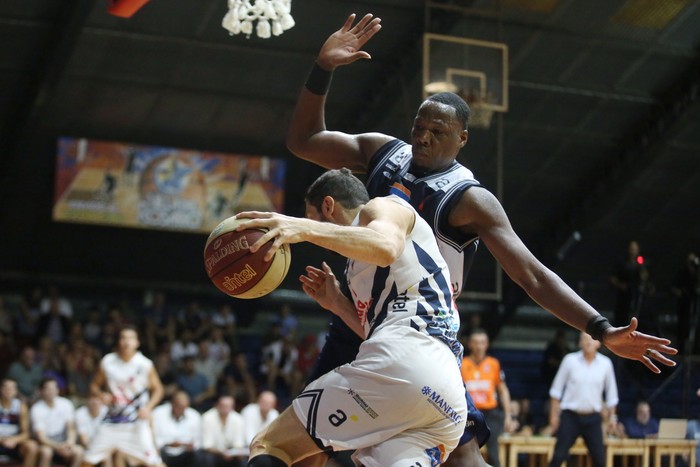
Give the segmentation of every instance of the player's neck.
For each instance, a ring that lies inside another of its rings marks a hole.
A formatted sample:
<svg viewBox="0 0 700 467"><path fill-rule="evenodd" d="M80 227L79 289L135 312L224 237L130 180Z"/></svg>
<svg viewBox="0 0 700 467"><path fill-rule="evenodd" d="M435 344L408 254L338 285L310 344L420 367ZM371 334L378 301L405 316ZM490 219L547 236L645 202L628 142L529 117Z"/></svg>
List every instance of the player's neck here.
<svg viewBox="0 0 700 467"><path fill-rule="evenodd" d="M136 355L137 351L129 351L127 352L118 352L117 356L118 355L120 359L127 362L129 361Z"/></svg>

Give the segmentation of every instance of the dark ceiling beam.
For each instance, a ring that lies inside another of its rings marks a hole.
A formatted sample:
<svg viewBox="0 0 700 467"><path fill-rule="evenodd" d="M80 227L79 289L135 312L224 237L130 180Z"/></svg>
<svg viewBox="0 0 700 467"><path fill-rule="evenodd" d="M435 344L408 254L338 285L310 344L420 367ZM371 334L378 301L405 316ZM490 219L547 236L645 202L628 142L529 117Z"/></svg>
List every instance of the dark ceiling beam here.
<svg viewBox="0 0 700 467"><path fill-rule="evenodd" d="M683 128L683 124L694 115L693 109L700 107L700 54L687 70L658 97L663 104L649 112L650 116L639 121L626 135L622 135L620 148L614 156L608 159L609 163L599 168L598 172L590 177L591 183L585 190L580 190L577 196L569 201L558 218L546 223L551 226L552 237L549 242L552 248L558 248L572 232L577 230L581 232L590 229L605 217L621 198L624 191L634 182L641 171L648 167L663 153L664 149Z"/></svg>
<svg viewBox="0 0 700 467"><path fill-rule="evenodd" d="M55 2L56 11L49 12L54 19L45 42L46 46L42 54L36 57L38 63L33 74L29 73L24 82L25 86L22 95L17 99L18 104L15 110L15 117L10 119L9 127L2 130L6 136L1 144L2 153L10 156L3 158L5 164L21 153L31 139L34 129L38 126L45 107L52 97L54 89L60 79L78 40L86 20L95 5L94 0L75 0L69 1Z"/></svg>

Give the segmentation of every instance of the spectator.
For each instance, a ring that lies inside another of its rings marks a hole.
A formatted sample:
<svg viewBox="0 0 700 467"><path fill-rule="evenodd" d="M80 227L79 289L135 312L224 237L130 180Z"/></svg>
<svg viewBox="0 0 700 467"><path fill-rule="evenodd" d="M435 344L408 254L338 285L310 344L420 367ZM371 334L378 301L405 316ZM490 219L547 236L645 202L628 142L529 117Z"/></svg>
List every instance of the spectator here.
<svg viewBox="0 0 700 467"><path fill-rule="evenodd" d="M223 328L226 335L231 335L235 334L237 320L235 315L230 305L226 303L226 304L221 305L219 309L214 313L211 319L211 324L216 327Z"/></svg>
<svg viewBox="0 0 700 467"><path fill-rule="evenodd" d="M190 399L185 391L178 391L173 395L172 400L153 409L153 423L156 445L160 451L161 457L167 466L197 466L202 464L203 460L201 449L202 422L200 414L194 409L190 407Z"/></svg>
<svg viewBox="0 0 700 467"><path fill-rule="evenodd" d="M218 361L212 358L210 352L210 345L208 341L203 340L198 343L198 353L194 360L194 364L195 372L203 374L207 379L209 386L215 386L219 376L223 368Z"/></svg>
<svg viewBox="0 0 700 467"><path fill-rule="evenodd" d="M48 314L52 308L56 308L58 310L59 314L69 319L71 319L73 315L73 308L71 302L66 298L61 295L59 288L55 285L50 285L48 292L48 296L41 298L39 307L42 314Z"/></svg>
<svg viewBox="0 0 700 467"><path fill-rule="evenodd" d="M27 346L22 351L18 360L11 364L6 376L17 382L19 393L28 400L32 400L36 394L38 386L43 376L43 368L36 360L36 353L33 347Z"/></svg>
<svg viewBox="0 0 700 467"><path fill-rule="evenodd" d="M58 395L59 389L56 381L51 378L44 378L40 384L40 399L32 405L30 412L31 422L35 436L40 446L40 467L49 467L51 459L75 467L80 467L83 459L84 450L77 442L77 434L75 426L75 408L71 401Z"/></svg>
<svg viewBox="0 0 700 467"><path fill-rule="evenodd" d="M462 365L462 377L477 409L482 412L491 431L491 435L486 443L490 464L494 467L500 467L498 438L502 433L511 431L512 421L510 411L510 393L505 381L505 376L501 369L499 360L486 354L489 347L489 337L483 329L475 329L469 337L468 343L469 355L463 358Z"/></svg>
<svg viewBox="0 0 700 467"><path fill-rule="evenodd" d="M698 339L697 332L700 297L700 257L694 253L689 253L683 266L678 272L675 277L672 289L673 294L677 297L677 343L686 343L678 349L688 353L693 353L698 347ZM689 338L694 327L697 333L693 333L695 342L692 342ZM695 322L691 323L691 317L695 318Z"/></svg>
<svg viewBox="0 0 700 467"><path fill-rule="evenodd" d="M256 434L268 426L273 420L279 416L279 412L276 408L277 402L277 398L273 391L262 391L258 397L257 402L251 403L245 406L241 412L244 421L245 433L245 440L246 446L249 446Z"/></svg>
<svg viewBox="0 0 700 467"><path fill-rule="evenodd" d="M72 338L65 354L65 365L68 387L68 391L72 396L84 399L88 397L90 383L99 362L97 351L83 339L82 334Z"/></svg>
<svg viewBox="0 0 700 467"><path fill-rule="evenodd" d="M185 329L180 332L178 339L173 342L170 348L170 354L172 363L177 367L180 365L182 360L186 357L195 357L198 353L199 350L196 343L193 340L193 334L189 329Z"/></svg>
<svg viewBox="0 0 700 467"><path fill-rule="evenodd" d="M99 310L95 305L88 310L87 319L83 327L83 337L87 343L96 347L102 338L102 331L104 323Z"/></svg>
<svg viewBox="0 0 700 467"><path fill-rule="evenodd" d="M193 299L178 316L177 319L176 331L181 334L184 330L188 330L191 334L193 340L199 340L209 332L209 326L210 324L205 312L201 308L200 303Z"/></svg>
<svg viewBox="0 0 700 467"><path fill-rule="evenodd" d="M548 388L550 387L555 375L564 356L572 351L566 338L565 330L561 329L557 329L553 338L548 344L544 352L541 370L542 379Z"/></svg>
<svg viewBox="0 0 700 467"><path fill-rule="evenodd" d="M603 467L605 463L605 450L603 442L603 393L609 414L610 425L617 425L615 410L618 403L618 394L612 362L608 357L598 353L601 343L582 331L579 341L580 351L568 354L564 358L554 379L550 392L550 426L557 438L554 453L549 466L558 467L568 458L569 450L579 436L583 437L589 452L594 467Z"/></svg>
<svg viewBox="0 0 700 467"><path fill-rule="evenodd" d="M510 415L512 423L510 425L510 434L525 436L531 436L534 431L534 426L530 409L530 403L529 399L523 399L519 400L511 400L511 406Z"/></svg>
<svg viewBox="0 0 700 467"><path fill-rule="evenodd" d="M22 347L29 344L34 340L36 336L38 320L40 316L40 311L36 308L30 307L28 299L24 297L20 300L18 307L19 307L15 322L16 332L16 344Z"/></svg>
<svg viewBox="0 0 700 467"><path fill-rule="evenodd" d="M609 281L616 291L616 301L614 319L614 326L625 326L633 315L639 317L645 305L644 300L646 296L653 292L653 286L649 279L649 274L643 256L641 256L638 242L631 241L624 259L617 263Z"/></svg>
<svg viewBox="0 0 700 467"><path fill-rule="evenodd" d="M231 351L231 347L226 341L224 337L224 327L220 326L215 326L211 328L209 339L209 347L208 352L210 357L220 364L221 370L226 365L229 359Z"/></svg>
<svg viewBox="0 0 700 467"><path fill-rule="evenodd" d="M210 384L206 376L200 373L195 370L195 361L193 357L187 357L183 359L181 370L176 377L176 381L179 388L188 394L191 401L192 406L199 410L215 395L215 386Z"/></svg>
<svg viewBox="0 0 700 467"><path fill-rule="evenodd" d="M145 341L149 350L154 351L164 344L174 341L175 337L175 326L176 324L175 315L167 304L166 295L162 292L156 292L153 296L152 303L147 304L143 312L143 327L145 334Z"/></svg>
<svg viewBox="0 0 700 467"><path fill-rule="evenodd" d="M700 458L700 419L690 420L689 421L687 426L686 439L696 440L698 443L696 447L696 460ZM695 394L700 398L700 387Z"/></svg>
<svg viewBox="0 0 700 467"><path fill-rule="evenodd" d="M651 409L650 404L646 401L640 401L636 404L635 415L636 416L627 418L623 422L623 434L628 437L636 439L651 438L658 437L659 425L658 419L651 416Z"/></svg>
<svg viewBox="0 0 700 467"><path fill-rule="evenodd" d="M107 406L103 403L99 396L93 395L87 399L87 404L78 408L75 415L78 438L79 443L86 449L96 432L99 426L104 420L108 410Z"/></svg>
<svg viewBox="0 0 700 467"><path fill-rule="evenodd" d="M261 372L266 378L266 388L275 392L281 396L294 396L293 390L300 389L301 380L301 375L298 368L298 351L291 336L287 336L276 340L264 347L262 351L264 360L261 368Z"/></svg>
<svg viewBox="0 0 700 467"><path fill-rule="evenodd" d="M70 327L70 320L66 315L62 314L57 301L53 299L49 304L48 310L40 316L37 326L37 337L42 338L47 337L56 344L66 342L69 335Z"/></svg>
<svg viewBox="0 0 700 467"><path fill-rule="evenodd" d="M153 362L157 373L160 377L164 392L164 398L170 399L177 390L178 388L174 368L173 370L169 352L162 350L155 355Z"/></svg>
<svg viewBox="0 0 700 467"><path fill-rule="evenodd" d="M292 307L287 302L281 305L279 316L275 318L278 322L280 326L279 330L281 337L295 337L298 325L298 320L293 312Z"/></svg>
<svg viewBox="0 0 700 467"><path fill-rule="evenodd" d="M317 336L308 333L302 340L298 346L298 361L297 365L302 381L306 381L317 361L320 351L317 342Z"/></svg>
<svg viewBox="0 0 700 467"><path fill-rule="evenodd" d="M30 438L29 417L27 406L18 396L17 384L13 379L3 378L0 388L0 455L22 462L23 467L34 467L37 461L38 451L38 444Z"/></svg>
<svg viewBox="0 0 700 467"><path fill-rule="evenodd" d="M245 463L247 456L239 455L233 450L242 450L246 445L245 438L244 421L242 415L235 411L235 399L229 395L220 395L215 406L202 415L202 447L206 452L209 460L208 464L217 467L242 467Z"/></svg>
<svg viewBox="0 0 700 467"><path fill-rule="evenodd" d="M224 369L220 377L219 382L220 393L225 393L232 394L236 401L244 406L255 400L257 392L256 390L255 379L248 369L248 361L245 353L241 352L236 352L231 355L229 363Z"/></svg>

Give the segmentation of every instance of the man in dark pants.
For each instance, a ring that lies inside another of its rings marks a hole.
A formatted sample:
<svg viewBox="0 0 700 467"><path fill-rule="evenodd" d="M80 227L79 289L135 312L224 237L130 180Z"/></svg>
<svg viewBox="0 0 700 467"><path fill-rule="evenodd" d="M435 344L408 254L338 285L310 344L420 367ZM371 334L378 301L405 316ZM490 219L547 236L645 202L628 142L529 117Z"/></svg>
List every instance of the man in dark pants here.
<svg viewBox="0 0 700 467"><path fill-rule="evenodd" d="M550 392L551 401L550 412L550 425L556 432L557 439L553 456L548 467L559 467L568 457L570 448L579 436L583 437L590 454L594 467L605 467L605 449L603 439L603 425L602 409L603 393L605 393L605 404L609 412L609 423L616 424L617 420L615 412L618 401L618 392L611 359L597 352L601 344L586 333L581 333L579 344L581 350L567 355L563 360L553 382Z"/></svg>

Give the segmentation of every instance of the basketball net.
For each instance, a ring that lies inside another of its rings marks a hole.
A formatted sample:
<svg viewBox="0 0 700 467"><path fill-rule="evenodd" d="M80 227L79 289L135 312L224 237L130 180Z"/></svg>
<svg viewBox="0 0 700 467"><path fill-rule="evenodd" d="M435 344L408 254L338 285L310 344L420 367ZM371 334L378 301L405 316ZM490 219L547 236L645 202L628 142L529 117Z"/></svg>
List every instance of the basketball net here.
<svg viewBox="0 0 700 467"><path fill-rule="evenodd" d="M489 129L493 118L494 111L492 107L488 105L489 100L487 93L477 93L461 91L457 93L468 103L471 113L470 111L469 127L472 128Z"/></svg>
<svg viewBox="0 0 700 467"><path fill-rule="evenodd" d="M222 21L222 27L228 30L231 35L242 33L249 38L253 31L253 22L258 21L255 30L257 36L264 39L269 38L273 35L278 36L295 25L295 21L291 15L291 0L228 0L228 11Z"/></svg>

